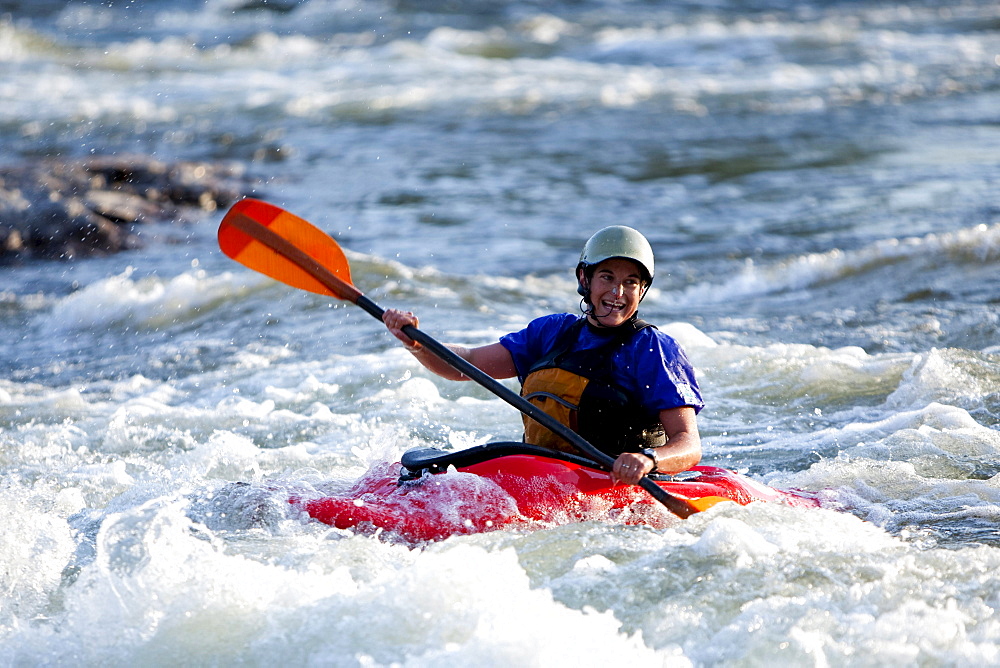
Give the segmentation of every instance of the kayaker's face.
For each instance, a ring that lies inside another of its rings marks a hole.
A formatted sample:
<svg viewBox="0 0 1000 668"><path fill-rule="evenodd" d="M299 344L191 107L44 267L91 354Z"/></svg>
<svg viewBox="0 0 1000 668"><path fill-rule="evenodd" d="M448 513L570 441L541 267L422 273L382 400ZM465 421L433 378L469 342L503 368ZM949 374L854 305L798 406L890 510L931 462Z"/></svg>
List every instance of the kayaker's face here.
<svg viewBox="0 0 1000 668"><path fill-rule="evenodd" d="M615 327L627 322L637 311L645 289L639 267L632 261L620 258L612 258L601 263L597 266L589 282L590 300L593 310L588 317L593 324L606 327Z"/></svg>

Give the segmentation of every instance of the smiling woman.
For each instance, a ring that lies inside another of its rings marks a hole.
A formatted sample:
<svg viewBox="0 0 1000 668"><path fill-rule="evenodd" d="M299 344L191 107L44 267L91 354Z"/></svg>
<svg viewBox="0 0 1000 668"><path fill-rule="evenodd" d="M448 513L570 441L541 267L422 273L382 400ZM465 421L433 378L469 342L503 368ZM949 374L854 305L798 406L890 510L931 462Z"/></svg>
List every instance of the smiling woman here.
<svg viewBox="0 0 1000 668"><path fill-rule="evenodd" d="M498 342L470 349L452 345L453 352L496 379L519 377L523 396L613 458L612 478L633 485L652 472L677 473L697 465L702 455L696 415L704 405L692 367L678 342L638 318L638 307L654 276L654 260L650 244L640 232L622 225L602 229L587 241L576 269L579 293L583 296L584 317L560 314L538 318L521 331L505 335ZM466 379L426 352L404 332L404 326L417 327L419 321L413 313L390 310L382 317L388 329L430 370L452 380ZM575 453L579 449L525 414L525 441Z"/></svg>

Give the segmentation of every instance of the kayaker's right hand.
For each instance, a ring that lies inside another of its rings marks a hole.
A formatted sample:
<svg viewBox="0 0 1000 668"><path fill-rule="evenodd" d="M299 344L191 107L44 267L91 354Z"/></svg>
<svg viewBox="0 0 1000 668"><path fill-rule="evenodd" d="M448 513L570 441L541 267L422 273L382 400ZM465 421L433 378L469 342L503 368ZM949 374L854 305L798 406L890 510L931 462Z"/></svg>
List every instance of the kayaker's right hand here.
<svg viewBox="0 0 1000 668"><path fill-rule="evenodd" d="M388 309L384 311L382 319L387 328L396 338L400 340L410 353L416 353L422 348L421 344L415 341L402 332L402 328L408 325L418 328L419 320L412 312L395 309Z"/></svg>
<svg viewBox="0 0 1000 668"><path fill-rule="evenodd" d="M611 473L612 480L616 482L627 484L636 484L647 474L652 471L655 467L652 461L646 456L640 453L625 452L618 456L614 463Z"/></svg>

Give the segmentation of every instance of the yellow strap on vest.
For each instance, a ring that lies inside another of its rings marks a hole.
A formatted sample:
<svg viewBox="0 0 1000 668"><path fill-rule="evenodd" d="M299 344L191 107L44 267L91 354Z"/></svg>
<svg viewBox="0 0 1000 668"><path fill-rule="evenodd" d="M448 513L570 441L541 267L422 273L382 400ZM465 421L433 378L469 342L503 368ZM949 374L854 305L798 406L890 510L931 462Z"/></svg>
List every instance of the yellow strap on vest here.
<svg viewBox="0 0 1000 668"><path fill-rule="evenodd" d="M581 397L589 382L587 378L559 368L546 368L529 374L523 382L521 395L526 399L574 431L578 430L577 418ZM524 438L525 442L561 451L577 453L577 449L568 442L526 415L522 415L524 426Z"/></svg>

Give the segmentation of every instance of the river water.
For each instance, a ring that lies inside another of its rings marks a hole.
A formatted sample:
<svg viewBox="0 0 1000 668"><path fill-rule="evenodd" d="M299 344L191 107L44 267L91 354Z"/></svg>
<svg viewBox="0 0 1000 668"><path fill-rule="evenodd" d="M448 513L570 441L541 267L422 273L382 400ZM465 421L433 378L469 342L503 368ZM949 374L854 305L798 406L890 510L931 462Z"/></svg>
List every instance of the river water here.
<svg viewBox="0 0 1000 668"><path fill-rule="evenodd" d="M687 347L709 404L700 417L706 463L737 469L771 485L815 493L824 509L726 505L658 529L591 522L464 536L414 547L385 536L353 535L299 517L286 502L289 490L337 490L413 446L461 447L519 437L519 414L478 386L431 378L362 310L274 283L222 257L213 239L222 211L205 211L183 224L145 227L143 249L103 258L0 266L0 664L389 666L393 665L948 666L1000 663L1000 337L1000 6L992 0L753 0L548 2L291 0L12 1L0 3L0 153L4 164L111 153L238 163L255 181L255 194L316 223L348 250L355 284L381 306L413 309L432 337L470 344L486 343L544 313L578 309L571 270L588 235L610 223L632 224L651 238L659 274L641 314Z"/></svg>

